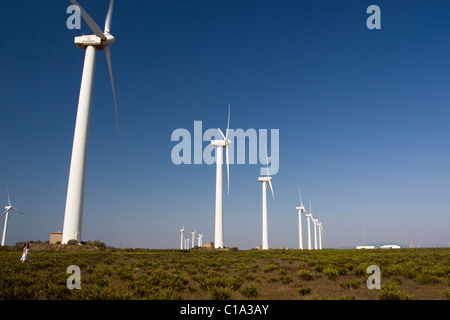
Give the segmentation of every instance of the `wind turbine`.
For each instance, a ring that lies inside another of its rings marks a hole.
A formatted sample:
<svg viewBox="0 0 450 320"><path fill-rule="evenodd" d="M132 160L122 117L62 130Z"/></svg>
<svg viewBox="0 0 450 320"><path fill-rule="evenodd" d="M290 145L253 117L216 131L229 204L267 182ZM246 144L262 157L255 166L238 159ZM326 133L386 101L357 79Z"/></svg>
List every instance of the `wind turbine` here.
<svg viewBox="0 0 450 320"><path fill-rule="evenodd" d="M309 199L310 210L308 214L304 215L307 217L308 231L308 249L311 250L311 239L310 224L310 220L312 217L311 211L312 213L311 204L311 199Z"/></svg>
<svg viewBox="0 0 450 320"><path fill-rule="evenodd" d="M223 155L223 148L227 149L226 150L227 180L228 184L228 195L229 193L229 159L228 146L232 143L228 138L230 118L230 105L228 105L228 122L225 136L219 127L218 129L222 136L224 140L211 140L211 145L216 146L216 186L215 209L215 235L214 248L224 248L223 241L223 181L222 175Z"/></svg>
<svg viewBox="0 0 450 320"><path fill-rule="evenodd" d="M317 242L317 225L318 221L317 217L315 220L314 218L312 219L314 226L314 249L316 250L318 249Z"/></svg>
<svg viewBox="0 0 450 320"><path fill-rule="evenodd" d="M87 150L91 105L93 87L96 56L97 50L104 50L108 65L113 95L116 113L117 129L118 131L118 118L117 107L110 55L109 45L113 44L115 40L110 33L111 21L114 1L111 0L105 21L105 25L103 33L95 22L81 6L74 0L70 0L72 4L78 6L83 18L95 35L84 35L79 37L75 37L75 44L80 48L86 50L80 90L74 136L67 193L64 222L62 243L66 243L70 240L74 239L79 242L81 241L81 236L84 194Z"/></svg>
<svg viewBox="0 0 450 320"><path fill-rule="evenodd" d="M5 206L5 211L0 217L1 219L4 215L5 216L5 220L3 232L2 241L1 245L4 246L5 244L6 237L7 231L7 226L9 214L10 211L13 210L19 213L23 214L24 213L20 211L11 205L10 195L9 193L9 189L7 189L8 199L8 204L9 205Z"/></svg>
<svg viewBox="0 0 450 320"><path fill-rule="evenodd" d="M322 250L322 244L323 228L322 224L319 220L318 224L319 238L319 249Z"/></svg>
<svg viewBox="0 0 450 320"><path fill-rule="evenodd" d="M268 163L269 163L267 155L267 145L266 147L267 170L267 177L258 177L258 181L262 182L262 218L263 222L262 227L262 248L263 250L267 250L269 249L268 240L268 233L267 212L267 190L268 186L270 186L272 193L274 199L274 193L271 181L272 177L270 177Z"/></svg>
<svg viewBox="0 0 450 320"><path fill-rule="evenodd" d="M184 233L184 224L182 229L180 229L181 237L180 243L180 247L181 251L183 249Z"/></svg>
<svg viewBox="0 0 450 320"><path fill-rule="evenodd" d="M296 207L297 211L298 209L299 217L299 249L302 250L303 250L303 244L302 225L302 213L305 212L306 214L306 210L305 210L303 205L301 193L299 188L299 192L300 200L301 204L300 207Z"/></svg>
<svg viewBox="0 0 450 320"><path fill-rule="evenodd" d="M192 248L196 247L195 246L195 236L196 230L194 230L191 232L192 238Z"/></svg>
<svg viewBox="0 0 450 320"><path fill-rule="evenodd" d="M203 247L203 241L202 243L203 235L204 234L200 233L198 235L198 247Z"/></svg>

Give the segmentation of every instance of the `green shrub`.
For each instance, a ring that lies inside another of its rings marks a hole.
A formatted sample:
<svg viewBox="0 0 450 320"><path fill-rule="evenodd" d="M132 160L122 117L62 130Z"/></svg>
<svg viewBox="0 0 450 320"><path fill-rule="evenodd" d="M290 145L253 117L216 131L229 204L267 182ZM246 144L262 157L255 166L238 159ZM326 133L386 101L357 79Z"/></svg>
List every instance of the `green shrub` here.
<svg viewBox="0 0 450 320"><path fill-rule="evenodd" d="M450 301L450 289L445 289L440 292L447 298L445 299L449 299Z"/></svg>
<svg viewBox="0 0 450 320"><path fill-rule="evenodd" d="M287 284L293 281L290 275L286 270L282 269L279 272L279 278L283 284L284 283Z"/></svg>
<svg viewBox="0 0 450 320"><path fill-rule="evenodd" d="M354 279L349 281L343 282L339 282L340 286L344 288L351 288L355 289L359 287L359 285L365 281L361 278L357 278L359 279Z"/></svg>
<svg viewBox="0 0 450 320"><path fill-rule="evenodd" d="M336 280L339 274L338 270L335 268L327 268L323 270L323 272L326 276L327 274L328 279L332 280Z"/></svg>
<svg viewBox="0 0 450 320"><path fill-rule="evenodd" d="M278 265L273 263L274 264L271 264L263 268L263 270L266 274L267 273L269 272L277 269Z"/></svg>
<svg viewBox="0 0 450 320"><path fill-rule="evenodd" d="M382 285L379 295L379 299L382 300L410 300L414 297L412 296L400 291L398 288L397 282L393 281L390 281L384 285Z"/></svg>
<svg viewBox="0 0 450 320"><path fill-rule="evenodd" d="M209 295L209 299L216 300L227 300L231 299L233 291L229 288L223 287L212 286L207 289Z"/></svg>
<svg viewBox="0 0 450 320"><path fill-rule="evenodd" d="M239 290L240 293L247 298L257 298L261 295L260 294L256 285L252 284L249 285Z"/></svg>
<svg viewBox="0 0 450 320"><path fill-rule="evenodd" d="M312 290L310 287L300 287L299 289L298 287L298 292L303 296L307 294L310 294Z"/></svg>
<svg viewBox="0 0 450 320"><path fill-rule="evenodd" d="M422 273L418 275L413 279L413 280L421 284L429 284L438 283L440 282L440 278L437 276L432 274L426 273Z"/></svg>
<svg viewBox="0 0 450 320"><path fill-rule="evenodd" d="M298 277L303 280L308 281L313 280L314 276L313 275L310 271L302 269L300 269L297 273Z"/></svg>
<svg viewBox="0 0 450 320"><path fill-rule="evenodd" d="M133 279L133 274L132 267L131 267L127 265L122 265L124 266L121 266L116 269L116 273L122 281L123 280L127 281Z"/></svg>

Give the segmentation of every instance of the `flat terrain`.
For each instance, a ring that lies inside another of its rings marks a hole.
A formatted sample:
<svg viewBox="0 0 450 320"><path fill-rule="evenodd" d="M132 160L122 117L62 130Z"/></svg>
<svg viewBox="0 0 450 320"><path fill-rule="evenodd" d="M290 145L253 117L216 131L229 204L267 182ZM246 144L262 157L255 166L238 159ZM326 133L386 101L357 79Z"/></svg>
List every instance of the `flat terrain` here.
<svg viewBox="0 0 450 320"><path fill-rule="evenodd" d="M90 246L37 245L31 247L29 261L23 264L19 262L21 254L20 248L2 248L0 252L0 299L31 300L41 299L138 300L146 299L157 300L237 300L295 300L304 299L319 300L342 299L373 300L441 300L450 299L450 248L347 250L326 249L317 251L279 250L260 251L254 250L211 250L203 249L181 250L162 250L98 248ZM366 273L369 265L377 265L381 271L381 289L368 289L366 282L370 274ZM68 289L66 283L71 274L67 273L67 268L72 265L79 266L81 275L81 289Z"/></svg>

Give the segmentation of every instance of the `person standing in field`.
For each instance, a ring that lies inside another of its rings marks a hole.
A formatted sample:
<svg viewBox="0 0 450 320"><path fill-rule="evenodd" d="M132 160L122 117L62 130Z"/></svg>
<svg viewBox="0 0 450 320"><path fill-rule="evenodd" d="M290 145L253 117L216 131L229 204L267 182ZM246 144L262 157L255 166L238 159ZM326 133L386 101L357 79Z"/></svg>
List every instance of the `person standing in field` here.
<svg viewBox="0 0 450 320"><path fill-rule="evenodd" d="M28 261L28 257L30 245L27 241L24 245L22 257L21 256L20 261L22 261L23 264L27 259Z"/></svg>

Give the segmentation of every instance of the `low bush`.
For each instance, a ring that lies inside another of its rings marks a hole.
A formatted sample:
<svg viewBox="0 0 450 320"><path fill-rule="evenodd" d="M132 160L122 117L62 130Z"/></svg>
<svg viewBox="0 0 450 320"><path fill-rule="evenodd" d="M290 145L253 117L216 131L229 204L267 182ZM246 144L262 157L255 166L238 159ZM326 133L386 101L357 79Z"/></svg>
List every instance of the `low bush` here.
<svg viewBox="0 0 450 320"><path fill-rule="evenodd" d="M308 281L309 281L313 280L314 276L310 271L302 269L300 269L297 273L298 277L303 280Z"/></svg>

